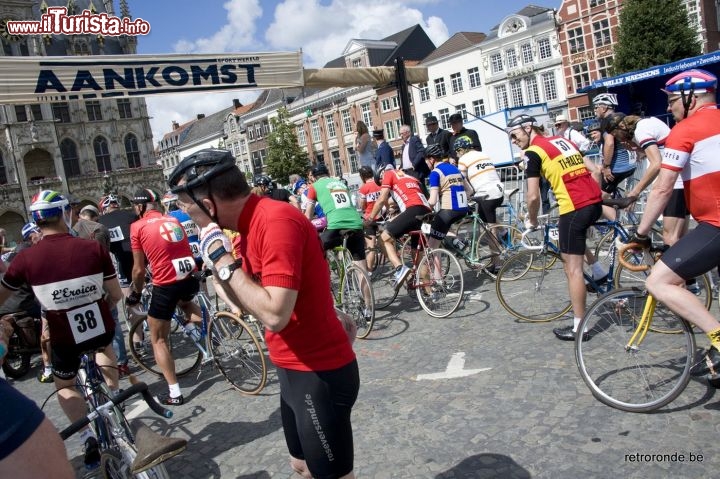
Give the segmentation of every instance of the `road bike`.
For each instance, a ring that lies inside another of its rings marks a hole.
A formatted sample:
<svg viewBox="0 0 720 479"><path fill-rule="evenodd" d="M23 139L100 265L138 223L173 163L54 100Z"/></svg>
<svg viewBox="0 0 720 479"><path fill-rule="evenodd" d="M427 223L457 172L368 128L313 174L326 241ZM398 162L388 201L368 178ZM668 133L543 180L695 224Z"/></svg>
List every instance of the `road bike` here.
<svg viewBox="0 0 720 479"><path fill-rule="evenodd" d="M60 432L61 439L65 440L89 424L95 433L100 451L100 473L104 479L166 479L170 477L162 463L185 450L188 441L178 438L167 438L153 432L144 425L134 434L123 412L122 404L128 399L139 394L151 409L157 414L166 418L172 417L172 412L158 404L148 391L147 384L138 381L126 390L121 390L115 396L111 393L95 360L95 353L91 352L83 355L76 379L77 387L85 399L89 412L85 417L71 424Z"/></svg>
<svg viewBox="0 0 720 479"><path fill-rule="evenodd" d="M448 251L442 248L429 248L427 236L430 232L430 226L434 213L430 213L416 217L423 222L421 230L408 232L409 237L415 236L418 240L418 248L412 251L411 273L405 283L408 293L414 291L421 306L430 316L441 318L449 316L458 308L464 294L464 280L461 267L457 259ZM394 285L394 275L385 275L374 282L375 291L385 291L381 299L376 299L376 309L383 309L393 303L397 296L402 284Z"/></svg>
<svg viewBox="0 0 720 479"><path fill-rule="evenodd" d="M179 309L172 319L177 328L171 328L167 342L175 362L176 375L180 377L188 374L202 364L213 363L229 383L239 392L249 395L256 395L263 389L267 378L267 367L264 352L259 341L248 324L237 316L229 312L218 311L202 287L195 298L201 309L201 322L198 324L188 321ZM151 373L162 377L162 371L155 361L149 334L145 334L145 322L141 318L133 323L129 333L131 354L139 366ZM209 270L192 274L195 278L202 282L213 273ZM152 283L146 283L142 296L149 297L152 293ZM139 337L144 339L139 343L134 340Z"/></svg>
<svg viewBox="0 0 720 479"><path fill-rule="evenodd" d="M578 327L578 331L588 332L589 341L576 340L575 347L576 360L581 377L596 398L606 405L629 412L651 412L668 404L679 396L690 380L690 372L695 360L696 346L694 332L690 324L654 298L645 288L632 287L612 290L601 297L590 306ZM624 252L640 247L635 244L627 244L621 251L618 257L623 266L631 269L635 266L626 260ZM679 334L660 334L652 331L658 329L679 328Z"/></svg>

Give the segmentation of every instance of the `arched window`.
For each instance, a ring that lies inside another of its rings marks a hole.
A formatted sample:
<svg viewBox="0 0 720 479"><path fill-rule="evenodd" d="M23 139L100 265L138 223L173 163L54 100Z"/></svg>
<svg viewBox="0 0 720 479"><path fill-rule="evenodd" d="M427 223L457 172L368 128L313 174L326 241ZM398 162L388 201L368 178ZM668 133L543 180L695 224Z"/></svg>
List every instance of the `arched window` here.
<svg viewBox="0 0 720 479"><path fill-rule="evenodd" d="M103 136L99 136L94 139L93 143L94 151L98 172L112 171L112 168L109 151L107 140Z"/></svg>
<svg viewBox="0 0 720 479"><path fill-rule="evenodd" d="M80 166L77 151L77 147L74 141L66 137L60 144L61 155L63 163L63 166L66 177L76 177L81 175Z"/></svg>
<svg viewBox="0 0 720 479"><path fill-rule="evenodd" d="M126 136L124 142L125 150L129 168L139 168L141 165L140 153L139 151L137 137L131 133Z"/></svg>

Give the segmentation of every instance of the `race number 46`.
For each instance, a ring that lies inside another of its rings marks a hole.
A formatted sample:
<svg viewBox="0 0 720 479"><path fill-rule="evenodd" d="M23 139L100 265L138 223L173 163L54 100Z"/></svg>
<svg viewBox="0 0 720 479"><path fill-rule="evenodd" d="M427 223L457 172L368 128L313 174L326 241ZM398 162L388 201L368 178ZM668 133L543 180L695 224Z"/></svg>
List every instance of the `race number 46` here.
<svg viewBox="0 0 720 479"><path fill-rule="evenodd" d="M176 279L179 280L183 279L189 275L193 271L195 264L193 257L185 257L181 258L172 260L172 263L176 273Z"/></svg>

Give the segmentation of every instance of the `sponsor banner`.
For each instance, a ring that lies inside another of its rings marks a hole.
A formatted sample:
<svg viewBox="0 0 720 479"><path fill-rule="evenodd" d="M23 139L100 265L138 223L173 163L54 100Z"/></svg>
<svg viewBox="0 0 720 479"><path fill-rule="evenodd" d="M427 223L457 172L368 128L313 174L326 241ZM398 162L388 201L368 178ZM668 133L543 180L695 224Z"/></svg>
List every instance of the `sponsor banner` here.
<svg viewBox="0 0 720 479"><path fill-rule="evenodd" d="M162 94L208 92L244 89L286 88L303 86L302 53L298 52L172 55L112 55L56 57L4 57L0 63L0 103L41 103L85 99L96 99L122 97L151 96Z"/></svg>

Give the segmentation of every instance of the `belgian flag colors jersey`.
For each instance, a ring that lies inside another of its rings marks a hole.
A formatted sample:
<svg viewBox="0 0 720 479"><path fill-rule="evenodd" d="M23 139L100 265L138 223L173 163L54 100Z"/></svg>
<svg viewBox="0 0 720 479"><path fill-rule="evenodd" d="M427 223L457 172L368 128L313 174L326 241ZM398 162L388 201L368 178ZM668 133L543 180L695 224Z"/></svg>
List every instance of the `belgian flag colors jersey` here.
<svg viewBox="0 0 720 479"><path fill-rule="evenodd" d="M599 185L591 176L584 164L583 158L577 149L570 141L558 136L546 137L537 134L523 154L526 165L526 174L528 178L542 176L548 180L558 202L560 215L565 214L601 201L601 191Z"/></svg>

